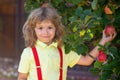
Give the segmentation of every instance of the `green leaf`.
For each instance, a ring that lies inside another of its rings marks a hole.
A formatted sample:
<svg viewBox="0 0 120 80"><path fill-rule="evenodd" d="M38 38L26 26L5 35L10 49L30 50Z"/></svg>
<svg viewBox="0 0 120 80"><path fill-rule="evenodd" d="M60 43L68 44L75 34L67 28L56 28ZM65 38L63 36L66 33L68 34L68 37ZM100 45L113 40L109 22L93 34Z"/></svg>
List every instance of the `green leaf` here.
<svg viewBox="0 0 120 80"><path fill-rule="evenodd" d="M120 73L120 66L119 65L117 66L113 69L114 74L119 75Z"/></svg>
<svg viewBox="0 0 120 80"><path fill-rule="evenodd" d="M97 8L97 4L98 0L93 0L92 4L91 5L93 10L95 10Z"/></svg>
<svg viewBox="0 0 120 80"><path fill-rule="evenodd" d="M112 69L114 65L114 63L109 63L111 64L107 64L103 66L102 67L103 70L112 70Z"/></svg>
<svg viewBox="0 0 120 80"><path fill-rule="evenodd" d="M83 45L77 45L76 43L77 47L76 45L76 50L78 54L86 54L84 53L88 52L88 50L87 46Z"/></svg>
<svg viewBox="0 0 120 80"><path fill-rule="evenodd" d="M88 24L87 23L91 18L92 20L92 16L88 15L85 17L84 24Z"/></svg>
<svg viewBox="0 0 120 80"><path fill-rule="evenodd" d="M66 1L70 2L74 4L77 4L83 1L81 0L68 0Z"/></svg>
<svg viewBox="0 0 120 80"><path fill-rule="evenodd" d="M69 21L73 22L77 20L77 16L73 16L69 18Z"/></svg>
<svg viewBox="0 0 120 80"><path fill-rule="evenodd" d="M39 3L42 1L40 0L35 0Z"/></svg>
<svg viewBox="0 0 120 80"><path fill-rule="evenodd" d="M119 54L118 51L118 49L116 47L112 46L108 48L109 52L110 52L115 55L115 54Z"/></svg>
<svg viewBox="0 0 120 80"><path fill-rule="evenodd" d="M115 42L118 44L120 44L120 39L119 39Z"/></svg>
<svg viewBox="0 0 120 80"><path fill-rule="evenodd" d="M107 49L109 48L111 43L109 42L107 42L104 47Z"/></svg>
<svg viewBox="0 0 120 80"><path fill-rule="evenodd" d="M79 44L83 44L83 38L80 38L79 36L78 40L79 38L78 42L79 40Z"/></svg>
<svg viewBox="0 0 120 80"><path fill-rule="evenodd" d="M59 4L64 0L52 0L53 4L57 6L59 6Z"/></svg>
<svg viewBox="0 0 120 80"><path fill-rule="evenodd" d="M92 15L92 13L90 9L85 9L83 12L84 16L91 15Z"/></svg>
<svg viewBox="0 0 120 80"><path fill-rule="evenodd" d="M26 5L24 7L26 12L28 12L28 13L32 10L36 8L40 7L40 2L38 1L30 0L26 0L24 5Z"/></svg>
<svg viewBox="0 0 120 80"><path fill-rule="evenodd" d="M65 43L65 54L68 54L70 52L71 48L71 46L67 43Z"/></svg>
<svg viewBox="0 0 120 80"><path fill-rule="evenodd" d="M94 64L94 68L100 68L102 64L101 62L96 61Z"/></svg>
<svg viewBox="0 0 120 80"><path fill-rule="evenodd" d="M77 31L77 27L75 26L74 25L73 32L76 32Z"/></svg>
<svg viewBox="0 0 120 80"><path fill-rule="evenodd" d="M89 41L94 37L91 35L93 33L86 33L84 37L84 40Z"/></svg>
<svg viewBox="0 0 120 80"><path fill-rule="evenodd" d="M63 1L64 0L52 0L55 2L59 3Z"/></svg>
<svg viewBox="0 0 120 80"><path fill-rule="evenodd" d="M83 9L84 8L80 7L76 9L75 14L79 16L81 16Z"/></svg>
<svg viewBox="0 0 120 80"><path fill-rule="evenodd" d="M103 71L100 78L102 79L100 80L109 80L110 79L111 80L111 77L110 77L112 73L112 71L110 70L106 71Z"/></svg>
<svg viewBox="0 0 120 80"><path fill-rule="evenodd" d="M93 22L95 26L98 25L100 25L100 22L99 21L95 21Z"/></svg>
<svg viewBox="0 0 120 80"><path fill-rule="evenodd" d="M99 50L104 50L104 46L100 44L96 45L99 46Z"/></svg>

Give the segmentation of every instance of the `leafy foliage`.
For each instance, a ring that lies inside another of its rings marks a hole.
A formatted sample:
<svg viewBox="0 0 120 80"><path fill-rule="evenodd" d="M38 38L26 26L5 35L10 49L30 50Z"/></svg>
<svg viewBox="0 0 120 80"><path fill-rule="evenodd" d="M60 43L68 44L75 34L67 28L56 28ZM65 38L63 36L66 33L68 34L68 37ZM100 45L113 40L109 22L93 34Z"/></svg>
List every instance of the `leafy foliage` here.
<svg viewBox="0 0 120 80"><path fill-rule="evenodd" d="M66 53L67 53L71 50L73 50L77 52L79 54L85 54L89 52L94 46L96 46L101 37L102 30L104 29L106 25L113 25L116 29L117 33L120 34L120 13L120 2L119 2L116 0L26 0L25 4L25 8L26 12L29 12L35 8L38 8L44 2L48 2L52 4L58 11L58 12L62 17L62 21L65 26L66 35L65 35L63 39L65 43ZM99 45L101 50L102 49L105 50L106 53L108 57L106 62L102 63L101 63L96 60L94 64L94 67L89 70L92 72L92 73L100 76L99 80L119 80L120 78L120 67L119 69L120 63L120 35L117 35L117 36L112 43L109 43L104 46ZM107 14L104 12L106 12L105 8L107 5L112 12L111 14Z"/></svg>

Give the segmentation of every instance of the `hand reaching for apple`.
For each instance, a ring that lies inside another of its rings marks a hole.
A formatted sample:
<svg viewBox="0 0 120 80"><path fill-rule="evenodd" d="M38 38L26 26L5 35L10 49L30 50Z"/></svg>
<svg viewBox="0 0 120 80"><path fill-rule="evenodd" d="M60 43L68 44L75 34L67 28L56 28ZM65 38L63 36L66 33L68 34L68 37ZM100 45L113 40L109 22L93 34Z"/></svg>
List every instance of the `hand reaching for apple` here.
<svg viewBox="0 0 120 80"><path fill-rule="evenodd" d="M106 44L108 42L112 41L115 37L117 34L114 27L112 26L106 26L104 30L103 31L103 35L101 40L100 43L102 45Z"/></svg>

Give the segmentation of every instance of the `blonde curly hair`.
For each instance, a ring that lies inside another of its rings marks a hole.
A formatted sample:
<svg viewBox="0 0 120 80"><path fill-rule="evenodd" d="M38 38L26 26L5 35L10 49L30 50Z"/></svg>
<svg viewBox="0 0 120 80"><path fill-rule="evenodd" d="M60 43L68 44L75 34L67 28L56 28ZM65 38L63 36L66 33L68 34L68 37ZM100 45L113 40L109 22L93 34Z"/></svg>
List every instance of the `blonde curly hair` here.
<svg viewBox="0 0 120 80"><path fill-rule="evenodd" d="M27 47L31 47L35 46L37 38L35 32L34 28L36 27L36 23L41 22L44 20L51 20L51 22L55 25L56 29L55 37L54 37L53 41L57 42L58 43L58 47L61 47L63 44L62 38L64 34L64 27L61 21L61 16L59 15L58 14L56 10L55 11L55 7L54 9L50 4L47 3L43 4L40 8L34 9L36 10L31 11L30 16L29 14L28 18L23 26L23 35L25 42L25 46Z"/></svg>

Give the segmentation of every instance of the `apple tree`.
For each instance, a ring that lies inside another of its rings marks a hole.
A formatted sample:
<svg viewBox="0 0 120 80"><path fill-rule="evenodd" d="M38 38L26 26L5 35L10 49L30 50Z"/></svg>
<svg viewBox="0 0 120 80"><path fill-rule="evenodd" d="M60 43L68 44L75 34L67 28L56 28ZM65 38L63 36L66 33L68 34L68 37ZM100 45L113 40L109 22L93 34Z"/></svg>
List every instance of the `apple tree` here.
<svg viewBox="0 0 120 80"><path fill-rule="evenodd" d="M102 53L102 57L100 56L97 58L93 64L93 68L90 69L91 72L96 75L99 75L99 80L120 80L120 67L119 69L120 63L120 22L120 1L114 0L26 0L25 3L25 7L26 13L28 13L35 8L40 7L40 5L44 2L48 2L52 4L57 10L58 12L62 17L62 21L65 26L66 35L65 35L63 39L65 43L66 53L67 53L71 50L73 50L80 54L85 55L94 47L97 45L100 46L100 52L101 50L104 51L99 53ZM107 25L112 26L116 29L118 35L116 37L112 42L108 43L104 46L97 44L99 41L102 35L102 30L106 27L104 26L109 26ZM102 58L102 62L100 61Z"/></svg>

